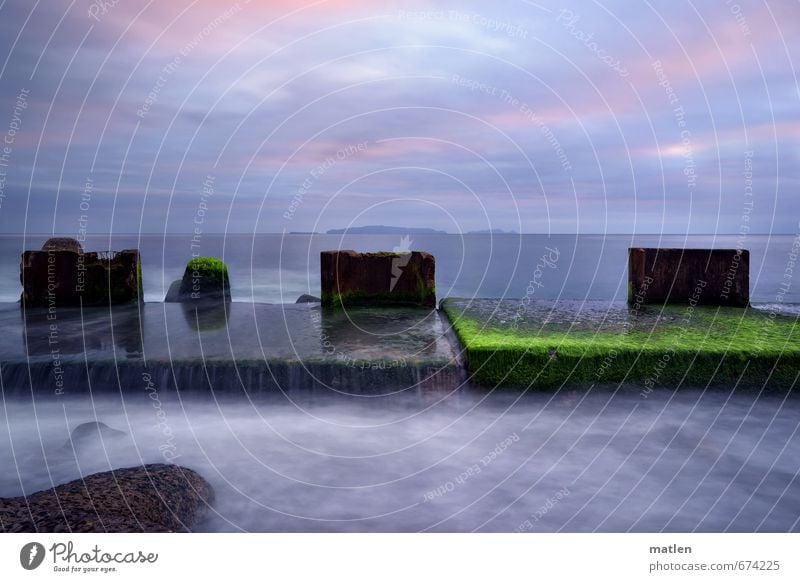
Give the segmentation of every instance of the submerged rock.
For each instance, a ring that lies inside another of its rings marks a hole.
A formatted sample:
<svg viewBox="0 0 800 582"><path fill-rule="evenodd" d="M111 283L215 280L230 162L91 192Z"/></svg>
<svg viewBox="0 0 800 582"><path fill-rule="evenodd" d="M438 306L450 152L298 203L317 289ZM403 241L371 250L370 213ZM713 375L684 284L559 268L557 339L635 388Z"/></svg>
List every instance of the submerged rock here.
<svg viewBox="0 0 800 582"><path fill-rule="evenodd" d="M26 497L0 499L0 528L5 532L164 532L188 531L196 524L203 511L213 500L213 492L209 484L194 471L176 465L153 464L94 474Z"/></svg>
<svg viewBox="0 0 800 582"><path fill-rule="evenodd" d="M216 299L230 301L230 284L227 266L222 260L211 257L194 257L188 262L181 280L177 280L172 283L165 298L165 302L186 302L196 300Z"/></svg>
<svg viewBox="0 0 800 582"><path fill-rule="evenodd" d="M121 438L127 436L124 431L116 430L101 422L88 422L77 426L72 432L69 439L65 442L63 448L68 449L82 447L88 445Z"/></svg>
<svg viewBox="0 0 800 582"><path fill-rule="evenodd" d="M303 294L296 300L295 304L313 303L317 303L322 302L320 298L307 294Z"/></svg>
<svg viewBox="0 0 800 582"><path fill-rule="evenodd" d="M338 251L322 251L321 256L321 274L322 302L324 306L338 307L352 305L407 305L434 308L436 303L435 290L435 258L426 252L397 252L359 253L351 250Z"/></svg>

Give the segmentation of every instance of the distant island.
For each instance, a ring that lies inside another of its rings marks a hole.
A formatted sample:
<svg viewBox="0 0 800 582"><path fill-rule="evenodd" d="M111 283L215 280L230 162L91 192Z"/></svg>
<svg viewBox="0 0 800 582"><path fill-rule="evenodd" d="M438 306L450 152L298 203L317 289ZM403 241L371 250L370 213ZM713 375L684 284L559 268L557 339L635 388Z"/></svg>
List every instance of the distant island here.
<svg viewBox="0 0 800 582"><path fill-rule="evenodd" d="M372 225L368 226L344 228L345 229L330 229L325 233L331 235L354 234L389 234L408 235L412 234L417 235L443 235L448 234L447 232L430 228L408 227L401 227L378 225Z"/></svg>
<svg viewBox="0 0 800 582"><path fill-rule="evenodd" d="M483 235L487 234L498 235L504 235L508 234L511 235L515 235L520 234L514 230L509 230L507 231L503 229L483 229L485 230L469 231L465 233L469 235L479 234Z"/></svg>

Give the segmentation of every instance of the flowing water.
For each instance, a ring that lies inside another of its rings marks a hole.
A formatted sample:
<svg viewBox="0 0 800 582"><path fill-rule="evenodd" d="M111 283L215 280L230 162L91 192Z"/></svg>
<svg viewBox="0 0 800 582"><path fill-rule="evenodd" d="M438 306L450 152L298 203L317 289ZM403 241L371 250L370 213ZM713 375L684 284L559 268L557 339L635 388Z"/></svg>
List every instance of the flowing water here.
<svg viewBox="0 0 800 582"><path fill-rule="evenodd" d="M218 499L198 530L220 531L798 531L800 516L800 441L797 434L800 409L797 399L699 390L654 393L644 400L638 393L611 389L588 392L578 390L548 394L486 394L469 390L420 396L398 395L380 398L312 396L249 399L178 398L164 393L157 402L146 394L42 401L6 400L2 420L9 428L0 432L0 497L31 492L90 473L147 462L162 462L165 450L174 461L201 472L214 486ZM71 428L96 419L129 434L125 437L65 446Z"/></svg>

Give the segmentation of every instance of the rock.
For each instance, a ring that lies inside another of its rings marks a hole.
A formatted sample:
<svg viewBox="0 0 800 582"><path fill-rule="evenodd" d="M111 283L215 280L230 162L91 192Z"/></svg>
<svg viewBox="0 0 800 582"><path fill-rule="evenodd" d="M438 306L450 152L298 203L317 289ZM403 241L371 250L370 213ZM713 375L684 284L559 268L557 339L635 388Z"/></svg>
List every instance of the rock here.
<svg viewBox="0 0 800 582"><path fill-rule="evenodd" d="M164 301L167 302L180 302L181 300L180 290L182 281L181 279L177 279L172 282L166 294Z"/></svg>
<svg viewBox="0 0 800 582"><path fill-rule="evenodd" d="M680 249L630 248L629 253L629 278L628 301L630 305L643 304L689 303L704 305L745 307L749 305L749 251L730 249Z"/></svg>
<svg viewBox="0 0 800 582"><path fill-rule="evenodd" d="M230 301L230 285L228 269L224 262L212 257L194 257L188 262L181 280L172 283L165 298L165 302L184 302L198 300L219 300Z"/></svg>
<svg viewBox="0 0 800 582"><path fill-rule="evenodd" d="M126 250L108 253L83 252L78 242L71 239L50 239L40 251L25 251L22 256L20 268L20 281L23 288L21 300L24 307L85 306L103 306L140 301L143 297L140 256L138 250Z"/></svg>
<svg viewBox="0 0 800 582"><path fill-rule="evenodd" d="M78 253L83 253L83 248L79 241L73 238L67 237L51 237L43 245L41 249L43 251L68 251Z"/></svg>
<svg viewBox="0 0 800 582"><path fill-rule="evenodd" d="M317 303L322 302L320 298L307 294L303 294L296 300L296 304L311 303Z"/></svg>
<svg viewBox="0 0 800 582"><path fill-rule="evenodd" d="M189 531L213 500L213 492L209 484L194 471L176 465L152 464L139 467L128 468L95 474L24 497L0 499L0 526L4 532L164 532Z"/></svg>
<svg viewBox="0 0 800 582"><path fill-rule="evenodd" d="M342 251L322 251L321 256L321 270L322 304L326 306L369 305L411 305L429 308L435 307L435 258L428 253L415 251L407 252L358 253L351 250Z"/></svg>
<svg viewBox="0 0 800 582"><path fill-rule="evenodd" d="M65 443L63 448L68 449L83 447L90 444L122 438L126 436L125 431L116 430L101 422L88 422L77 426L72 432L69 439Z"/></svg>

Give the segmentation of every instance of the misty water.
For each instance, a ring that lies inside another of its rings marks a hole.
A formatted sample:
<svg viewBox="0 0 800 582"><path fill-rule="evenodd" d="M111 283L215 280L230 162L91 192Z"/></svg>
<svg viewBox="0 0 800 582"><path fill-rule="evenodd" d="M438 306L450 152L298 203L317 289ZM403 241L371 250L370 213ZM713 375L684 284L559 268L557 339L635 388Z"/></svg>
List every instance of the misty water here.
<svg viewBox="0 0 800 582"><path fill-rule="evenodd" d="M434 389L390 390L351 395L347 389L240 391L192 389L180 381L180 391L165 383L153 387L112 372L108 381L55 396L52 389L28 391L25 369L10 380L8 362L29 367L47 360L45 323L28 314L26 328L17 304L20 249L38 248L45 237L3 237L0 264L1 365L0 446L0 498L31 493L98 471L168 460L197 470L216 490L216 499L197 531L800 531L800 402L791 390L763 393L756 390L690 388L644 393L638 386L571 386L551 393L482 389L459 381ZM150 303L116 312L113 334L99 311L61 314L61 340L71 347L69 358L82 365L104 362L190 360L202 378L205 364L241 356L256 360L267 352L284 359L319 356L323 334L346 352L402 358L405 350L448 361L453 359L442 323L426 315L406 320L368 313L362 320L319 319L318 329L308 324L315 306L255 306L242 301L292 303L300 293L318 293L318 251L324 248L391 249L396 237L328 237L261 235L254 237L209 237L208 254L224 256L231 268L235 306L221 314L186 313L181 306ZM736 246L734 238L526 237L415 236L412 247L436 254L438 296L523 297L542 254L557 248L560 260L541 275L537 298L569 300L569 305L606 305L625 297L627 248L632 244L671 246ZM91 239L86 250L142 248L146 300L159 302L190 256L180 237L120 237ZM776 300L793 237L755 237L750 241L753 299L765 305ZM70 432L84 422L99 421L125 433L102 440L93 437L69 441ZM786 302L798 303L798 285L785 294Z"/></svg>
<svg viewBox="0 0 800 582"><path fill-rule="evenodd" d="M3 421L9 428L0 432L0 496L19 495L109 468L161 461L167 447L176 462L197 470L212 483L218 497L199 530L219 531L798 531L800 441L797 436L800 407L794 398L697 390L652 393L645 399L634 389L603 388L592 391L571 390L550 394L487 394L466 388L452 393L374 398L331 396L250 399L178 398L166 395L156 404L147 394L38 401L4 401ZM127 436L67 443L71 428L94 419L126 432Z"/></svg>

